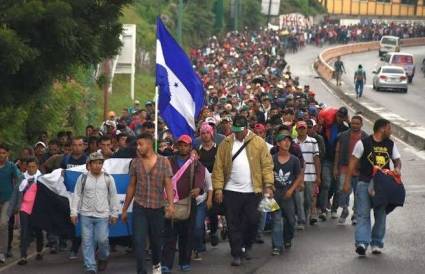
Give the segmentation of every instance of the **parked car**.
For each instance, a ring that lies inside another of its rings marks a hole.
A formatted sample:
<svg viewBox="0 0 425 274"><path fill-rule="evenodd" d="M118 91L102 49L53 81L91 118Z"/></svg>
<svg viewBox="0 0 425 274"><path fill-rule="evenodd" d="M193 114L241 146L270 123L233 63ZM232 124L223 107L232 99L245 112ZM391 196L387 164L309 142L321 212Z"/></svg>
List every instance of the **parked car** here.
<svg viewBox="0 0 425 274"><path fill-rule="evenodd" d="M393 36L383 36L380 41L379 44L380 44L379 53L379 57L383 56L388 53L393 52L399 52L400 50L400 45L401 41L399 37Z"/></svg>
<svg viewBox="0 0 425 274"><path fill-rule="evenodd" d="M383 60L383 64L387 65L396 66L402 67L406 72L407 73L408 81L410 84L413 80L413 79L415 72L415 65L414 58L412 54L399 52L397 53L389 53L384 56L381 60Z"/></svg>
<svg viewBox="0 0 425 274"><path fill-rule="evenodd" d="M400 91L407 94L408 88L408 78L405 71L402 67L396 66L381 66L376 70L372 72L374 74L373 79L373 89L377 91L384 90L395 90Z"/></svg>

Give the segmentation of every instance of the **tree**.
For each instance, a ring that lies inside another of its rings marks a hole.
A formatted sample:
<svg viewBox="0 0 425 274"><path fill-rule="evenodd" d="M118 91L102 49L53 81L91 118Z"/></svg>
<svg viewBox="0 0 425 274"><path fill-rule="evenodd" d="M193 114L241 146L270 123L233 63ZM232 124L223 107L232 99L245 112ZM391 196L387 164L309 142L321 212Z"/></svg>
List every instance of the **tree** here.
<svg viewBox="0 0 425 274"><path fill-rule="evenodd" d="M54 80L67 79L73 69L77 66L84 66L96 64L106 58L117 54L121 44L119 38L122 28L119 19L123 7L133 1L129 0L57 0L53 1L31 0L2 0L0 6L0 105L19 105L44 92L48 91Z"/></svg>

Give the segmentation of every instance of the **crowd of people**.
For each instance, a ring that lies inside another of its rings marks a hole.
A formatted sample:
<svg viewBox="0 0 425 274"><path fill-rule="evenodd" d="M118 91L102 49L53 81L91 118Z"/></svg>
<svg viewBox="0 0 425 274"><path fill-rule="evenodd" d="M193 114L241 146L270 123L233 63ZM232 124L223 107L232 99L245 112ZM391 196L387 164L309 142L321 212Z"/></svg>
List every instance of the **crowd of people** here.
<svg viewBox="0 0 425 274"><path fill-rule="evenodd" d="M154 273L170 273L174 268L175 252L180 270L189 272L192 268L191 260L202 260L202 252L207 252L207 245L216 246L220 243L219 228L225 230L231 249L231 265L237 267L250 258L254 243L264 243L264 229L271 227L271 254L276 256L291 248L298 232L335 218L343 225L349 217L356 227L355 246L357 254L364 256L369 245L374 254L380 254L384 245L385 213L382 208L375 210L375 224L372 231L370 215L371 205L368 192L374 166L389 169L392 159L396 174L400 174L400 155L391 137L391 123L383 118L376 121L371 136L362 130L363 118L357 114L350 117L346 107L329 107L317 101L314 89L307 84L303 85L285 61L285 37L272 30L230 32L221 39L213 36L204 47L190 52L190 57L206 89L206 104L197 120L198 129L194 136L173 136L161 119L154 123L155 106L153 101L145 101L143 107L137 99L132 107L123 109L119 116L112 110L101 127L87 126L85 136L73 136L71 132L61 132L51 139L45 132L33 147L24 148L16 160L11 162L8 145L0 144L0 210L1 214L0 245L0 264L12 257L13 233L16 220L20 219L20 265L27 265L27 249L34 234L37 240L37 260L43 260L43 233L29 222L38 176L60 168L64 169L80 165L86 165L88 173L80 176L70 202L70 218L74 224L81 223L81 243L85 269L89 274L106 269L110 250L108 239L108 223L116 223L120 213L122 222L127 222L128 209L132 203L133 250L137 263L137 273L146 273L145 256L150 253ZM130 181L122 211L118 203L114 178L102 171L104 161L110 158L134 158L129 169ZM356 36L374 37L404 28L391 25L386 28L376 26L348 28L333 26L338 38L347 29L351 40ZM63 251L67 248L66 243L56 235L47 234L51 254ZM274 199L278 206L271 210L258 210L264 199ZM70 259L77 259L80 243L72 240ZM349 199L352 191L356 193L351 213ZM316 33L326 32L329 40L329 28L315 28ZM178 174L177 189L173 190L172 178ZM423 34L423 29L413 28L412 35ZM173 201L174 193L178 195L179 201ZM153 139L158 129L158 140Z"/></svg>
<svg viewBox="0 0 425 274"><path fill-rule="evenodd" d="M328 22L323 22L323 23L310 26L306 25L299 25L285 27L281 30L277 32L280 37L283 44L289 52L294 52L308 44L322 47L323 45L342 44L360 42L379 41L383 35L387 35L396 36L402 38L406 38L425 37L425 27L423 24L415 23L404 24L376 22L377 23L345 25Z"/></svg>

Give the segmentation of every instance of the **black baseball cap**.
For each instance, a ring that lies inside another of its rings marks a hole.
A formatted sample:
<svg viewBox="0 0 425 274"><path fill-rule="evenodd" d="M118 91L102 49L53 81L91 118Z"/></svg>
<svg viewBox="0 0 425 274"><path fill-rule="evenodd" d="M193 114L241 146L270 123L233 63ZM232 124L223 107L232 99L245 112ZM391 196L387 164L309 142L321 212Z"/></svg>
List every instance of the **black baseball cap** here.
<svg viewBox="0 0 425 274"><path fill-rule="evenodd" d="M348 111L346 107L340 107L337 112L337 113L343 117L347 117L348 115Z"/></svg>

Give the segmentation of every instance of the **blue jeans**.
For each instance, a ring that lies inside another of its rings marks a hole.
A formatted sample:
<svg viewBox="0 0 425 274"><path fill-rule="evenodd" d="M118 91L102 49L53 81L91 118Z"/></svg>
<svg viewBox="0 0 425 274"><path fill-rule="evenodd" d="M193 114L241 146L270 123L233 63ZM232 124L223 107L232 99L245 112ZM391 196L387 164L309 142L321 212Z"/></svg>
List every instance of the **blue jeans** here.
<svg viewBox="0 0 425 274"><path fill-rule="evenodd" d="M349 205L351 190L350 193L345 193L343 190L343 186L345 178L345 174L341 174L339 177L338 183L338 195L339 199L338 203L339 207L346 208L349 206ZM356 194L356 189L358 181L358 176L352 176L351 180L351 184L352 192ZM357 207L357 200L355 194L354 196L354 200L353 209L355 215L355 210Z"/></svg>
<svg viewBox="0 0 425 274"><path fill-rule="evenodd" d="M284 243L290 243L294 237L295 225L296 221L295 216L295 205L294 196L289 199L284 199L283 197L287 190L276 189L275 197L276 201L279 205L280 209L276 211L271 213L272 221L272 244L273 248L277 248L282 250Z"/></svg>
<svg viewBox="0 0 425 274"><path fill-rule="evenodd" d="M371 219L370 215L371 207L371 199L368 192L369 184L368 182L359 181L357 185L356 193L357 205L357 223L355 231L355 242L356 246L363 243L366 247L369 245L375 246L383 248L384 244L384 240L386 225L386 217L385 208L383 207L374 210L374 214L375 222L372 229L371 226Z"/></svg>
<svg viewBox="0 0 425 274"><path fill-rule="evenodd" d="M358 97L362 97L364 85L364 81L362 80L356 80L355 83L355 88L356 94Z"/></svg>
<svg viewBox="0 0 425 274"><path fill-rule="evenodd" d="M333 175L333 162L332 162L328 160L324 160L323 162L322 169L322 182L320 185L320 191L318 199L318 205L322 211L322 212L326 212L327 204L328 206L329 194L329 190L331 186L332 182Z"/></svg>
<svg viewBox="0 0 425 274"><path fill-rule="evenodd" d="M204 243L205 227L205 222L207 210L206 203L205 201L198 205L197 206L196 215L195 219L194 236L194 250L200 252L206 251Z"/></svg>
<svg viewBox="0 0 425 274"><path fill-rule="evenodd" d="M82 250L84 258L84 265L87 270L92 270L97 271L95 253L97 246L98 248L98 258L101 260L106 260L109 256L109 231L108 224L109 218L99 218L80 215L81 228L82 246Z"/></svg>

